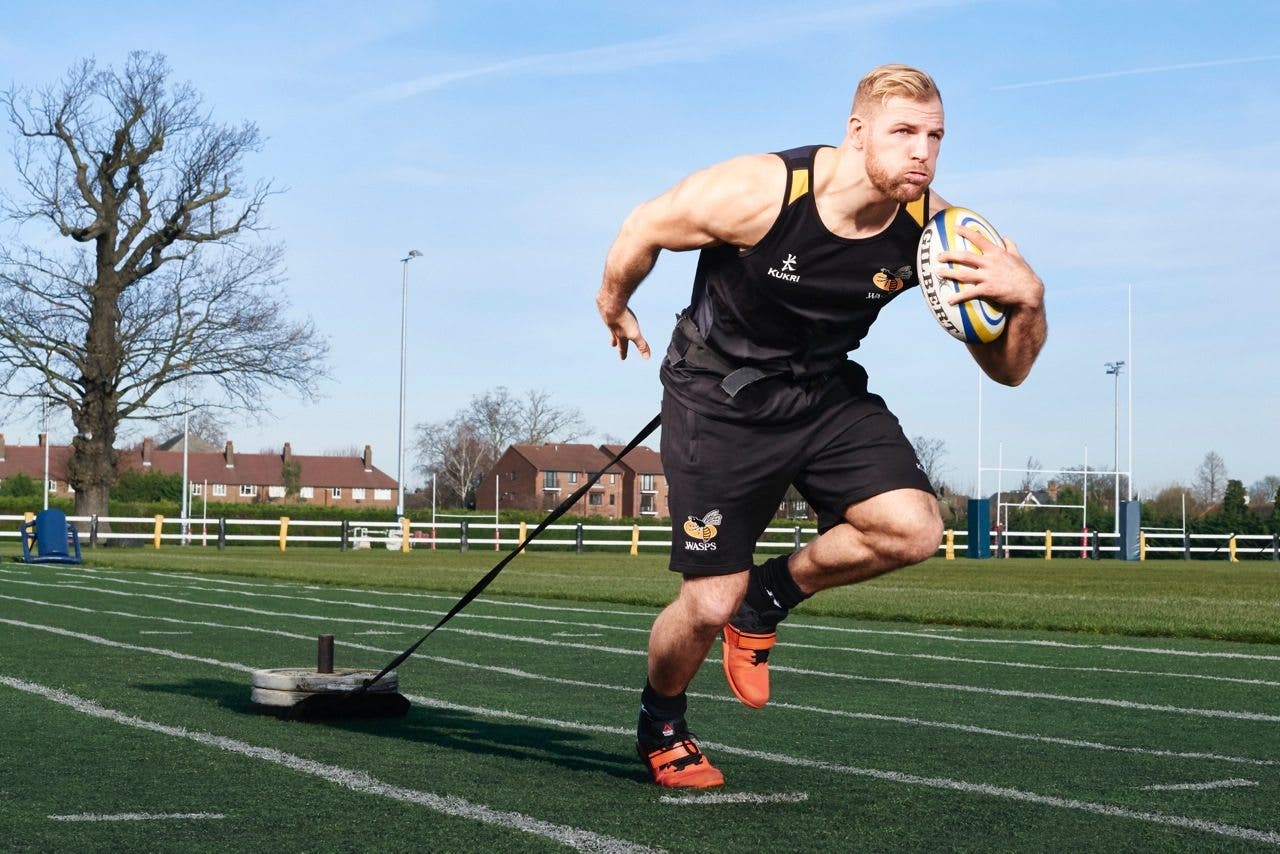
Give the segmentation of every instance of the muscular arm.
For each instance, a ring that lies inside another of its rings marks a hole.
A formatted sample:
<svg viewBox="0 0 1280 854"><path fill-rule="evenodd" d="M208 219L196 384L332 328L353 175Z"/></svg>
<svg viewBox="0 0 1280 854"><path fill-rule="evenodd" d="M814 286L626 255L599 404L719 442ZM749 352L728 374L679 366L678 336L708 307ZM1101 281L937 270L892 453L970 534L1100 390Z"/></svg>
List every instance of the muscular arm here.
<svg viewBox="0 0 1280 854"><path fill-rule="evenodd" d="M1006 312L1006 328L999 338L987 344L966 344L974 360L991 379L1004 385L1017 386L1026 379L1047 338L1047 321L1044 305L1044 284L1020 253L1015 243L1007 237L1003 248L990 243L979 232L964 228L961 232L982 250L982 254L955 251L939 253L938 263L954 262L963 266L946 271L946 276L969 285L961 294L951 299L952 304L975 298L983 298L1001 307ZM946 201L934 194L930 201L930 215L949 206Z"/></svg>
<svg viewBox="0 0 1280 854"><path fill-rule="evenodd" d="M628 215L607 255L604 273L596 301L601 317L611 334L611 344L625 360L631 341L645 359L651 351L627 302L653 267L661 250L684 251L725 243L749 247L763 237L777 215L785 181L785 168L778 158L768 155L752 155L731 160L692 174L660 196L637 207Z"/></svg>

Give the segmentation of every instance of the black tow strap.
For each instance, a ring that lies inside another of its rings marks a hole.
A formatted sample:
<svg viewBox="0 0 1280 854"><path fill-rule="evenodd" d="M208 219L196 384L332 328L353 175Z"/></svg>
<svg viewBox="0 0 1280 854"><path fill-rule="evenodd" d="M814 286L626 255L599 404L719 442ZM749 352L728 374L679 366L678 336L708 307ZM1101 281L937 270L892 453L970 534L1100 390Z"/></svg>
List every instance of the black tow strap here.
<svg viewBox="0 0 1280 854"><path fill-rule="evenodd" d="M587 481L561 503L521 542L503 558L465 594L449 610L427 633L389 663L375 676L368 680L358 689L345 695L349 697L363 693L411 656L429 637L462 610L484 590L500 573L512 559L549 526L562 516L610 469L654 432L660 424L661 418L658 414L640 432L599 471L588 477Z"/></svg>

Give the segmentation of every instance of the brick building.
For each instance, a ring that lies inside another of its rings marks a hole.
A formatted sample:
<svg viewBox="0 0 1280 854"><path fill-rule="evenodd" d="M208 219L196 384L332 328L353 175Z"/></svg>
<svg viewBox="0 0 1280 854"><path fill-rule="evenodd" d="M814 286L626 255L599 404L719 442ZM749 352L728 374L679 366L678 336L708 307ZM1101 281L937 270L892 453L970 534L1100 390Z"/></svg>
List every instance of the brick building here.
<svg viewBox="0 0 1280 854"><path fill-rule="evenodd" d="M366 445L362 456L293 455L290 443L285 443L281 453L239 453L229 440L221 450L202 450L209 446L189 440L187 458L188 478L193 506L202 501L221 503L282 502L325 506L395 508L397 501L397 483L393 478L373 466L371 446ZM161 451L149 437L136 447L118 451L118 470L154 471L179 476L184 468L181 437L175 442L166 442ZM41 435L38 445L8 445L0 433L0 481L20 472L40 481L43 477L45 436ZM72 451L69 446L49 446L50 496L70 497L74 494L66 482L66 465ZM284 472L289 465L297 466L299 493L287 497Z"/></svg>
<svg viewBox="0 0 1280 854"><path fill-rule="evenodd" d="M623 469L623 484L622 499L624 511L622 515L634 517L666 517L670 516L668 502L668 487L659 453L645 446L639 446L619 461ZM620 445L602 445L601 449L610 458L626 446Z"/></svg>
<svg viewBox="0 0 1280 854"><path fill-rule="evenodd" d="M481 480L476 496L476 510L494 511L496 499L500 509L551 510L585 483L589 475L602 470L609 459L600 449L588 444L559 443L561 444L511 445ZM567 512L575 514L618 518L624 515L623 488L624 468L617 466L606 470L599 482Z"/></svg>

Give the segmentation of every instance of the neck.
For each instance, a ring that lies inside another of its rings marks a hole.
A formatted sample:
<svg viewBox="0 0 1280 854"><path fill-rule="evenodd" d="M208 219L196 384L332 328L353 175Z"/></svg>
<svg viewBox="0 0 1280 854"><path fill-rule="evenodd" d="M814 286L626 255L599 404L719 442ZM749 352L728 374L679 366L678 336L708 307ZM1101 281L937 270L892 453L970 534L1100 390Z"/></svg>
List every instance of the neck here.
<svg viewBox="0 0 1280 854"><path fill-rule="evenodd" d="M820 149L815 162L814 187L814 199L824 223L833 232L843 237L858 238L873 236L886 228L898 211L899 204L874 187L866 171L862 152L852 148L847 139L836 149Z"/></svg>

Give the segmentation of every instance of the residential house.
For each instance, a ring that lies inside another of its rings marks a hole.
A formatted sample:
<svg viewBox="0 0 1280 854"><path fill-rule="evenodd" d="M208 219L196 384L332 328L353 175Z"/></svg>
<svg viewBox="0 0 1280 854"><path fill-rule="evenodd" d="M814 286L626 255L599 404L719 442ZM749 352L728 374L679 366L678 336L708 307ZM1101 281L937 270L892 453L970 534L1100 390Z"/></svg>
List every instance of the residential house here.
<svg viewBox="0 0 1280 854"><path fill-rule="evenodd" d="M645 446L638 446L619 461L623 471L622 505L623 511L621 515L633 517L666 517L670 516L668 501L669 489L659 453ZM601 450L611 458L625 447L624 445L602 445Z"/></svg>
<svg viewBox="0 0 1280 854"><path fill-rule="evenodd" d="M482 478L476 493L476 510L486 511L501 509L552 510L585 483L590 475L605 470L601 479L569 509L569 513L616 518L625 515L623 496L624 469L619 466L604 469L610 458L599 449L589 444L560 443L556 444L512 444Z"/></svg>
<svg viewBox="0 0 1280 854"><path fill-rule="evenodd" d="M365 445L362 456L294 455L290 443L285 443L281 453L237 453L231 440L220 450L188 440L187 475L194 510L204 503L243 503L272 501L325 506L395 508L397 499L396 480L373 466L371 446ZM160 450L149 437L136 447L118 451L119 470L155 471L178 476L183 470L182 437L166 442ZM40 481L44 471L44 435L37 446L8 446L0 433L0 481L20 471ZM74 494L66 482L66 464L71 452L70 446L50 446L49 451L50 494L65 498ZM285 473L290 468L296 470L298 493L289 497Z"/></svg>

